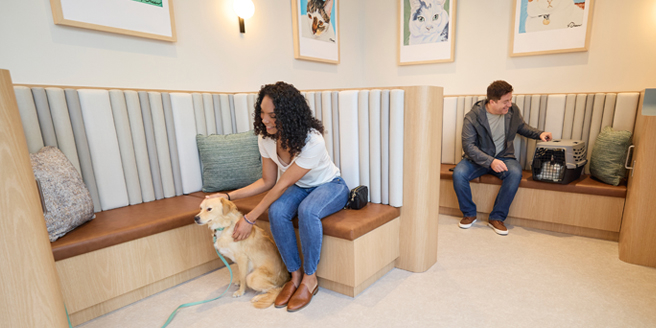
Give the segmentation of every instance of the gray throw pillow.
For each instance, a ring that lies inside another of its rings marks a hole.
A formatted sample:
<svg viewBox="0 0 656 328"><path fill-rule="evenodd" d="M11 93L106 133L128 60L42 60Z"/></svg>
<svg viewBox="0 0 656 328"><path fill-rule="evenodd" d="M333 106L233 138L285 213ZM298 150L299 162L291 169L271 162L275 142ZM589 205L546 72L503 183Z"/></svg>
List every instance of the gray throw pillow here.
<svg viewBox="0 0 656 328"><path fill-rule="evenodd" d="M631 138L632 134L630 131L616 130L609 126L605 126L599 134L595 142L590 159L590 172L592 176L608 184L617 186L626 175L625 163L627 150L631 143Z"/></svg>
<svg viewBox="0 0 656 328"><path fill-rule="evenodd" d="M234 190L248 185L261 178L262 170L262 165L258 145L257 138L252 131L226 135L197 135L196 139L200 156L202 167L202 176L203 184L202 191L207 192L213 192L225 190Z"/></svg>
<svg viewBox="0 0 656 328"><path fill-rule="evenodd" d="M36 153L30 155L34 175L37 180L45 207L44 214L50 241L53 242L78 226L95 217L93 203L89 192L77 170L60 150L51 146L43 148Z"/></svg>

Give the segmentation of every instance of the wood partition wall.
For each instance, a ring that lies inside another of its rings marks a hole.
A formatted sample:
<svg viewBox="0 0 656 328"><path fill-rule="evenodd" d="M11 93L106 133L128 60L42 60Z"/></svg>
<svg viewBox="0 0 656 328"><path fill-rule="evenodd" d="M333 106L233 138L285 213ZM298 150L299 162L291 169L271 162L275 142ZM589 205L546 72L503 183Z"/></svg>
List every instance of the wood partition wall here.
<svg viewBox="0 0 656 328"><path fill-rule="evenodd" d="M0 273L0 327L68 327L61 291L39 197L31 167L29 155L9 71L0 69L0 173L0 230L2 234L2 242L0 246L0 262L2 266Z"/></svg>

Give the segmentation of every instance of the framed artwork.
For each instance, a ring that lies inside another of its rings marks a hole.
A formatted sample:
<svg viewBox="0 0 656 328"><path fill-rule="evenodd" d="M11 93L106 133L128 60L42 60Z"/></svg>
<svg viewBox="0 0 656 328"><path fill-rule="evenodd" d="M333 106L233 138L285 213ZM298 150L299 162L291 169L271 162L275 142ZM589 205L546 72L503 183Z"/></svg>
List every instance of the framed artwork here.
<svg viewBox="0 0 656 328"><path fill-rule="evenodd" d="M524 56L583 51L588 51L592 16L593 0L514 0L513 19L510 47L510 56Z"/></svg>
<svg viewBox="0 0 656 328"><path fill-rule="evenodd" d="M291 0L292 4L292 15L294 46L294 54L296 59L308 60L335 64L339 64L340 57L339 48L339 11L338 0Z"/></svg>
<svg viewBox="0 0 656 328"><path fill-rule="evenodd" d="M50 0L55 24L71 26L101 31L174 42L176 41L175 25L171 0Z"/></svg>
<svg viewBox="0 0 656 328"><path fill-rule="evenodd" d="M405 65L448 62L454 61L456 12L456 0L399 0L399 38L398 65Z"/></svg>

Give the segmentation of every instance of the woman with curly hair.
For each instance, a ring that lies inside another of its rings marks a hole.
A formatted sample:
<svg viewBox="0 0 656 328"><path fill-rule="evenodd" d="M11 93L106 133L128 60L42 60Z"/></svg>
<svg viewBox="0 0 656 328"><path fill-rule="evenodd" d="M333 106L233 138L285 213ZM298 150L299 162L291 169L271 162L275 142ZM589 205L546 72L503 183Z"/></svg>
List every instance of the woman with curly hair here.
<svg viewBox="0 0 656 328"><path fill-rule="evenodd" d="M269 191L254 209L248 213L236 224L233 235L236 241L242 240L250 235L254 222L268 208L271 231L282 258L292 278L284 286L274 303L278 308L287 306L287 311L292 312L299 310L307 305L318 290L316 271L319 260L323 235L321 219L342 209L347 201L349 190L338 169L331 160L325 146L322 123L313 117L305 98L293 85L282 82L262 86L255 107L254 131L258 138L259 151L262 157L262 178L248 186L226 194L218 194L212 195L234 200ZM298 215L299 232L304 262L302 271L294 227L291 220Z"/></svg>

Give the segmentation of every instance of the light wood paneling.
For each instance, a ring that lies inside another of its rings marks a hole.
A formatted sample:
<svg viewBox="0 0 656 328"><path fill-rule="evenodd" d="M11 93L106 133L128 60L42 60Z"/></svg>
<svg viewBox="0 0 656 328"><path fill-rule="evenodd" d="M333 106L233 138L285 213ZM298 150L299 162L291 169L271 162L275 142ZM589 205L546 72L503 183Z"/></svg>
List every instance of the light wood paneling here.
<svg viewBox="0 0 656 328"><path fill-rule="evenodd" d="M0 273L0 327L68 327L62 297L41 205L32 170L25 137L9 71L0 69L0 173L0 230L3 234L0 249L0 262L2 266Z"/></svg>
<svg viewBox="0 0 656 328"><path fill-rule="evenodd" d="M440 198L440 174L439 169L441 158L442 121L443 101L443 88L431 86L419 86L415 87L405 87L404 148L404 191L403 195L404 203L401 210L400 247L400 256L396 267L413 272L424 272L437 262L437 225L439 214L434 209L435 202Z"/></svg>
<svg viewBox="0 0 656 328"><path fill-rule="evenodd" d="M642 116L642 104L644 97L644 91L640 98L640 106L634 132L633 140L635 147L633 157L633 172L629 176L626 204L619 240L619 258L626 262L653 267L656 267L656 221L654 217L656 210L656 190L654 186L656 182L656 141L656 116Z"/></svg>

